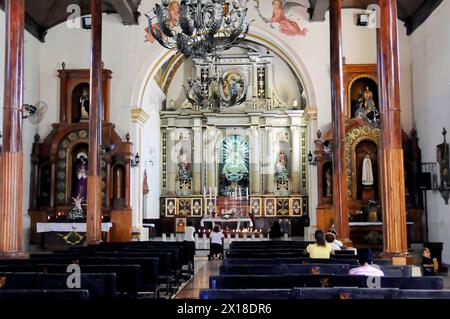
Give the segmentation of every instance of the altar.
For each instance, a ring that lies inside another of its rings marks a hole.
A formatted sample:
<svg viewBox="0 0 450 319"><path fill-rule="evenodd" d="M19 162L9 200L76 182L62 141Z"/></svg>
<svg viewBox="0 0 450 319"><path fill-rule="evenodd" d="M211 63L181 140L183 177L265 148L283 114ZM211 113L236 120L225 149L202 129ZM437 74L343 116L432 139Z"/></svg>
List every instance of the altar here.
<svg viewBox="0 0 450 319"><path fill-rule="evenodd" d="M41 245L44 250L63 250L73 246L84 246L86 238L87 224L85 223L36 223L36 229L37 233L42 233L42 238ZM111 222L103 223L101 228L102 234L102 239L105 241L109 241L109 232L113 226Z"/></svg>
<svg viewBox="0 0 450 319"><path fill-rule="evenodd" d="M244 228L249 228L253 227L253 223L251 219L249 218L231 218L227 219L223 218L203 218L200 223L201 227L205 227L205 222L208 223L212 223L212 227L213 229L216 224L216 223L220 223L222 227L224 223L237 223L236 229L241 229L242 222L247 224L247 227Z"/></svg>

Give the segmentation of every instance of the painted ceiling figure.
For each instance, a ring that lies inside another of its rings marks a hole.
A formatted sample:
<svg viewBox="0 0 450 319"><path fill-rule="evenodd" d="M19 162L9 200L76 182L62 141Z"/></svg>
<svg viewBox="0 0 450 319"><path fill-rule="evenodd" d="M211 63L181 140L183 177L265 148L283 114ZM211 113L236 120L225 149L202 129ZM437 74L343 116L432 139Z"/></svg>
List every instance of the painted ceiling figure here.
<svg viewBox="0 0 450 319"><path fill-rule="evenodd" d="M169 29L173 29L178 26L179 22L180 14L180 5L178 1L175 0L171 0L168 6L168 15L166 20L167 22L167 26ZM145 41L143 42L148 42L152 44L155 42L155 38L153 37L152 32L155 32L160 31L160 27L158 24L154 24L152 29L151 32L149 27L145 27Z"/></svg>
<svg viewBox="0 0 450 319"><path fill-rule="evenodd" d="M248 168L248 145L243 137L235 136L230 138L225 141L224 150L224 162L223 173L229 182L239 182L249 173Z"/></svg>
<svg viewBox="0 0 450 319"><path fill-rule="evenodd" d="M260 0L255 0L255 7L263 21L267 23L270 23L272 28L274 28L273 24L278 23L280 32L289 36L306 36L308 29L306 28L301 29L298 23L294 19L299 18L299 14L293 14L296 8L306 8L301 4L293 1L275 0L272 1L272 17L269 19L263 16L261 12L260 5ZM289 16L290 18L286 17Z"/></svg>

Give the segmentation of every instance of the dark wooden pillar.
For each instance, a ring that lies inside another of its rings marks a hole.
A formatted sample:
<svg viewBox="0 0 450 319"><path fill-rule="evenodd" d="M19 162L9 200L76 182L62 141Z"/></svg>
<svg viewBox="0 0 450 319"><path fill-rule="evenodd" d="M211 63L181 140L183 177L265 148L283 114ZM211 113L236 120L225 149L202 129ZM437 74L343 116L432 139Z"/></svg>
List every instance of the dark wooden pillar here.
<svg viewBox="0 0 450 319"><path fill-rule="evenodd" d="M380 156L381 182L380 186L382 203L383 217L384 251L386 255L399 255L407 253L407 238L405 204L404 174L401 127L399 80L399 59L397 29L397 8L395 0L379 0L380 12L380 27L377 32L378 44L378 68L381 116L381 143Z"/></svg>
<svg viewBox="0 0 450 319"><path fill-rule="evenodd" d="M100 157L102 124L102 110L103 106L102 87L102 62L101 58L102 52L102 0L91 0L92 29L91 30L91 64L90 87L89 133L89 163L88 186L87 211L87 240L88 244L98 244L101 240L101 222L102 210Z"/></svg>
<svg viewBox="0 0 450 319"><path fill-rule="evenodd" d="M125 199L125 206L126 208L130 208L131 207L130 196L130 191L131 187L130 183L131 177L131 169L130 171L131 163L131 156L125 156L125 195L124 193Z"/></svg>
<svg viewBox="0 0 450 319"><path fill-rule="evenodd" d="M10 258L23 256L22 244L23 186L23 164L24 158L22 148L22 116L24 72L24 0L5 0L5 72L3 118L3 148L0 163L0 257Z"/></svg>
<svg viewBox="0 0 450 319"><path fill-rule="evenodd" d="M332 109L333 147L333 202L334 220L338 238L345 242L349 242L349 220L348 199L346 177L345 148L345 113L343 95L342 36L342 18L341 14L342 6L341 0L330 0L330 50Z"/></svg>
<svg viewBox="0 0 450 319"><path fill-rule="evenodd" d="M50 156L51 170L51 182L50 201L50 207L55 209L56 205L56 191L57 175L57 171L56 167L57 163L57 157L55 154L51 154Z"/></svg>

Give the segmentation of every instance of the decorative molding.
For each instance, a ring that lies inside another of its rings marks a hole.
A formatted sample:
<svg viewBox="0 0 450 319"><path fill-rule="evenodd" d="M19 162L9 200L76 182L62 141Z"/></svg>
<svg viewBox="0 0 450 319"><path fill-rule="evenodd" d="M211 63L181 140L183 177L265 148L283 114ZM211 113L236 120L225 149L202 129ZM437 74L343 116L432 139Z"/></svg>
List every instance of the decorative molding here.
<svg viewBox="0 0 450 319"><path fill-rule="evenodd" d="M142 125L142 126L146 124L146 123L150 117L142 108L134 108L132 109L131 110L131 117L132 123L138 124Z"/></svg>
<svg viewBox="0 0 450 319"><path fill-rule="evenodd" d="M317 107L309 106L308 106L304 109L303 113L302 118L303 116L303 121L308 125L311 123L309 122L316 121L317 119Z"/></svg>

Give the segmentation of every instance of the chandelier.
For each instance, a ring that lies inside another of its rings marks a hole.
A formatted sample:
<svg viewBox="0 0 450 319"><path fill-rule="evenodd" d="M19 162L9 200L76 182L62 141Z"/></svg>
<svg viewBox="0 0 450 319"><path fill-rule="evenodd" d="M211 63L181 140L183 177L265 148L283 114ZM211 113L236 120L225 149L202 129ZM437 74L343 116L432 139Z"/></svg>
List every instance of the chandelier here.
<svg viewBox="0 0 450 319"><path fill-rule="evenodd" d="M201 109L205 110L222 111L223 109L239 105L245 102L247 98L247 91L243 77L240 73L235 71L231 72L219 73L216 63L213 69L215 73L209 74L208 68L202 69L199 78L194 80L190 77L187 78L188 85L184 87L185 96L190 104L197 110ZM213 58L217 64L218 57Z"/></svg>
<svg viewBox="0 0 450 319"><path fill-rule="evenodd" d="M246 21L247 9L247 0L183 0L179 3L174 0L162 0L162 5L156 4L154 10L155 17L148 17L149 29L153 37L165 48L178 51L187 56L198 58L203 58L208 55L216 52L226 50L237 44L240 40L244 39L248 32L249 25Z"/></svg>

